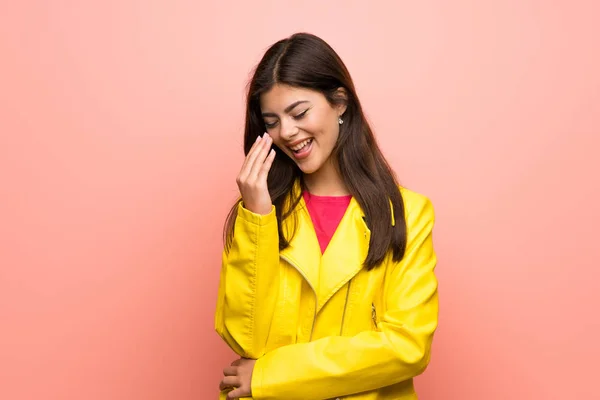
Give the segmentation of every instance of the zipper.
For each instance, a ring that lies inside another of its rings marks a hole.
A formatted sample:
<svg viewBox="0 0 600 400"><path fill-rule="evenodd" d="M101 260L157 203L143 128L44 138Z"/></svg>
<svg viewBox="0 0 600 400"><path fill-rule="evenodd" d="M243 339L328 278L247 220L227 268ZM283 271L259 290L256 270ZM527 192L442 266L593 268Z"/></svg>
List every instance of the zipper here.
<svg viewBox="0 0 600 400"><path fill-rule="evenodd" d="M376 329L377 327L378 329L377 322L377 318L376 309L374 303L372 303L372 319Z"/></svg>
<svg viewBox="0 0 600 400"><path fill-rule="evenodd" d="M343 334L343 330L345 321L346 311L348 303L349 296L351 287L352 279L348 282L348 287L346 295L344 307L342 317L342 319L340 331L340 336L344 335Z"/></svg>
<svg viewBox="0 0 600 400"><path fill-rule="evenodd" d="M289 264L297 270L303 277L311 288L314 294L315 300L314 309L314 313L312 322L310 336L308 341L312 341L312 339L316 317L317 311L317 304L318 300L316 291L306 276L300 269L299 267L286 257L280 254L280 258L287 262Z"/></svg>

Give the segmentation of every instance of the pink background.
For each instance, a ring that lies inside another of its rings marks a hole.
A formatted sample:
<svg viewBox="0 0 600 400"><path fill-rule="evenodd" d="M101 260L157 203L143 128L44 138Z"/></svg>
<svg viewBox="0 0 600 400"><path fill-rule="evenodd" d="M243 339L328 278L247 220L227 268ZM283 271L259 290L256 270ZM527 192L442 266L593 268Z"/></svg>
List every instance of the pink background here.
<svg viewBox="0 0 600 400"><path fill-rule="evenodd" d="M384 151L404 184L431 197L437 209L436 245L439 255L441 323L430 368L417 382L423 400L597 399L600 301L598 231L600 220L600 54L599 3L595 1L455 1L385 2L345 1L281 2L111 1L4 1L0 6L0 398L4 400L55 399L215 399L221 370L233 357L212 330L219 267L222 221L236 194L235 177L242 160L243 89L250 70L269 44L298 30L312 31L329 41L347 63Z"/></svg>

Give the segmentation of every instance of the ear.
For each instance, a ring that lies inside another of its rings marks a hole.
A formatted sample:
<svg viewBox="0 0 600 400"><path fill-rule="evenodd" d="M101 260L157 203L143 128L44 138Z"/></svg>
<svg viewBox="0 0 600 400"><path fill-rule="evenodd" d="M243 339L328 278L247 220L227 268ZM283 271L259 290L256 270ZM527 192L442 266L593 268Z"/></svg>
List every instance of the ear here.
<svg viewBox="0 0 600 400"><path fill-rule="evenodd" d="M334 96L335 100L336 98L336 103L334 107L337 111L339 116L341 117L345 112L347 108L348 102L348 95L347 91L344 87L340 87L335 91Z"/></svg>

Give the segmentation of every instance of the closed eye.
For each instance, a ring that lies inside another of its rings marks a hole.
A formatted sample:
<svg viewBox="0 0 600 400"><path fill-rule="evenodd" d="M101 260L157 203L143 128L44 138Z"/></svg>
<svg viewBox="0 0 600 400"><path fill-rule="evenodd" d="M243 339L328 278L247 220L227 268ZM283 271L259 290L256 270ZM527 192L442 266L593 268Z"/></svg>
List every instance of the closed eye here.
<svg viewBox="0 0 600 400"><path fill-rule="evenodd" d="M265 126L267 129L271 129L277 126L278 122L278 120L271 122L264 121ZM296 115L292 116L295 120L299 120L303 118L307 113L310 110L308 109L307 109L302 112Z"/></svg>
<svg viewBox="0 0 600 400"><path fill-rule="evenodd" d="M295 115L293 118L297 120L302 119L306 114L309 109L307 109L305 110L299 114Z"/></svg>
<svg viewBox="0 0 600 400"><path fill-rule="evenodd" d="M269 123L265 121L264 123L266 128L268 129L272 129L273 128L277 125L277 121Z"/></svg>

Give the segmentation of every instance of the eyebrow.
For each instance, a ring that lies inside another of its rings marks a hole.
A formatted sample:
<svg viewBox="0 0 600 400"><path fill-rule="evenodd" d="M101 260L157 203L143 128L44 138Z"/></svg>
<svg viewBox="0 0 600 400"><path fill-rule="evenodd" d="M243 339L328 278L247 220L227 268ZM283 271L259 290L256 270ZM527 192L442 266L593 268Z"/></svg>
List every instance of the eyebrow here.
<svg viewBox="0 0 600 400"><path fill-rule="evenodd" d="M291 112L295 107L299 105L304 103L308 103L308 101L306 100L300 100L302 101L297 101L285 108L284 112L287 113ZM278 116L274 113L262 113L262 116L265 117L276 117Z"/></svg>

